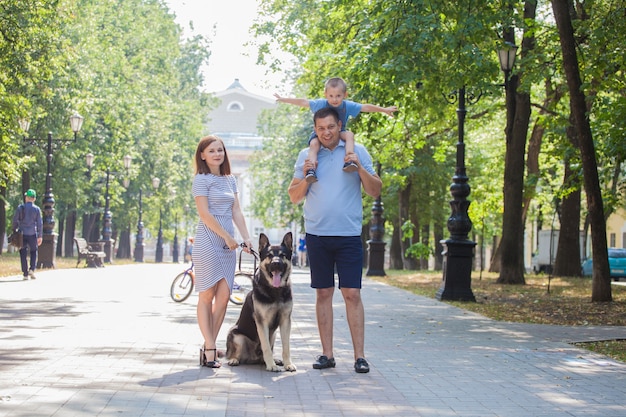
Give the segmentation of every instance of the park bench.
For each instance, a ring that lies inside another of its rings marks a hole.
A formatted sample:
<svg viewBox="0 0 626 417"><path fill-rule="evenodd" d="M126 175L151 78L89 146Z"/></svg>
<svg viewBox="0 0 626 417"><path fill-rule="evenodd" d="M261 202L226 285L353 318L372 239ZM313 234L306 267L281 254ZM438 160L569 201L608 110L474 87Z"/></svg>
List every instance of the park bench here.
<svg viewBox="0 0 626 417"><path fill-rule="evenodd" d="M95 268L100 267L104 267L103 260L106 256L105 252L101 251L94 251L93 249L84 238L74 238L78 253L77 267L82 259L86 259L86 266Z"/></svg>

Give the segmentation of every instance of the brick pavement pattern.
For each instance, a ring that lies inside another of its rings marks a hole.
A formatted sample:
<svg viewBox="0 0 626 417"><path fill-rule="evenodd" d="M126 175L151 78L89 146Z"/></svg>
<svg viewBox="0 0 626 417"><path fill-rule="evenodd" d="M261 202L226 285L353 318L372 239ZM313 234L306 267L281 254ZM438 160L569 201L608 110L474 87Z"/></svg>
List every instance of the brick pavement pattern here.
<svg viewBox="0 0 626 417"><path fill-rule="evenodd" d="M168 297L172 278L185 267L180 264L141 264L101 268L38 271L38 280L22 281L21 277L0 278L0 417L143 416L279 416L292 417L388 416L541 417L573 416L626 417L626 364L576 348L565 342L601 339L626 338L625 327L567 327L500 323L461 309L366 279L363 292L366 316L366 354L372 370L369 374L355 374L349 333L339 292L335 296L335 351L337 368L318 371L310 367L320 348L315 319L314 292L309 288L307 271L294 270L294 307L291 346L297 372L268 373L263 366L222 367L216 370L198 367L200 335L195 318L196 294L183 303L175 303ZM217 347L224 348L227 329L236 321L240 307L230 304ZM280 339L278 335L275 357L280 357Z"/></svg>

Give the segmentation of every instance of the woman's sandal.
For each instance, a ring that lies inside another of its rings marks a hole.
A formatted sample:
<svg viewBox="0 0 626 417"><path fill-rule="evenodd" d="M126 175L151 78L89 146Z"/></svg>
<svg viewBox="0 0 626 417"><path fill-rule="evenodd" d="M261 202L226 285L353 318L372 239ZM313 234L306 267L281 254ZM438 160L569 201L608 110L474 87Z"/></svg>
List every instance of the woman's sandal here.
<svg viewBox="0 0 626 417"><path fill-rule="evenodd" d="M199 361L201 366L205 366L211 368L220 368L222 364L218 361L217 356L217 349L206 349L204 346L200 348L200 361ZM214 353L214 358L212 361L208 361L206 358L205 352L207 352L208 351L213 351Z"/></svg>

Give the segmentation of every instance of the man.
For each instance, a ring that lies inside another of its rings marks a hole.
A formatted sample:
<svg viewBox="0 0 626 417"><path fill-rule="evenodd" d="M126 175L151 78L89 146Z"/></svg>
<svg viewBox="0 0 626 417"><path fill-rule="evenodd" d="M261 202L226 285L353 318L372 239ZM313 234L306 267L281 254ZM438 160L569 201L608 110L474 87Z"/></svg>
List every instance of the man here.
<svg viewBox="0 0 626 417"><path fill-rule="evenodd" d="M20 254L21 264L24 280L32 279L36 278L34 273L36 268L38 248L42 243L43 233L43 223L40 208L34 204L36 197L36 192L32 189L28 189L25 194L25 203L18 206L12 221L12 228L21 230L23 235L23 247L19 250ZM30 268L28 268L27 257L27 250L30 250Z"/></svg>
<svg viewBox="0 0 626 417"><path fill-rule="evenodd" d="M311 273L311 287L316 289L316 315L323 352L312 365L314 369L334 368L336 364L333 352L333 308L332 303L335 283L334 272L336 268L339 280L339 287L345 303L347 319L353 345L356 373L369 373L369 366L364 353L364 309L361 297L363 251L360 237L363 219L361 185L367 194L375 198L381 194L382 182L375 172L370 155L362 145L356 143L355 152L346 158L345 145L340 139L341 125L337 112L331 108L323 108L314 114L314 128L322 147L318 156L318 182L309 184L305 179L307 170L316 168L313 161L307 159L308 149L301 151L295 165L294 176L288 190L291 201L296 205L304 200L304 211L307 248ZM358 167L356 172L343 172L344 162L353 162Z"/></svg>

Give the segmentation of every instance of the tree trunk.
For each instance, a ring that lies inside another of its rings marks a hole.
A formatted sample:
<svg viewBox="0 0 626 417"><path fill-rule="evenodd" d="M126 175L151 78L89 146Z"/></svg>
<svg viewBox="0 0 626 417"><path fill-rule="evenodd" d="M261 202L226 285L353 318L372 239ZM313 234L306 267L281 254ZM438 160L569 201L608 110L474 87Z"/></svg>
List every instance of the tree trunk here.
<svg viewBox="0 0 626 417"><path fill-rule="evenodd" d="M434 270L437 271L441 271L443 264L443 246L441 242L444 238L444 230L445 220L441 218L440 214L435 214L434 227L434 242L435 252L434 257L435 261ZM441 210L440 213L444 213Z"/></svg>
<svg viewBox="0 0 626 417"><path fill-rule="evenodd" d="M75 209L72 204L71 206L68 206L68 212L66 218L65 244L65 257L74 257L74 243L73 239L75 235L77 214Z"/></svg>
<svg viewBox="0 0 626 417"><path fill-rule="evenodd" d="M500 274L497 282L503 284L525 284L523 248L524 241L523 204L524 170L524 162L526 147L526 142L530 120L531 110L530 93L525 91L518 91L519 79L518 75L513 75L510 80L506 89L507 125L505 130L506 144L503 195L504 207L502 237L499 250L500 264ZM522 58L534 48L535 39L533 35L525 33L522 42ZM524 15L525 20L535 20L537 1L527 0L525 4ZM513 27L504 32L504 40L511 42L515 40Z"/></svg>
<svg viewBox="0 0 626 417"><path fill-rule="evenodd" d="M545 131L545 127L539 123L539 116L535 121L529 141L526 162L527 177L523 203L522 221L526 225L528 211L532 200L535 196L537 182L540 176L539 157L543 136ZM561 90L557 88L553 88L551 80L548 78L545 82L545 92L546 96L542 108L539 113L541 117L551 113L550 109L554 108L563 96Z"/></svg>
<svg viewBox="0 0 626 417"><path fill-rule="evenodd" d="M501 250L500 239L499 241L495 235L493 238L493 250L490 262L489 272L495 273L499 273L501 270Z"/></svg>
<svg viewBox="0 0 626 417"><path fill-rule="evenodd" d="M563 66L567 81L570 98L570 106L577 132L583 168L585 189L587 198L587 206L591 223L592 253L593 259L592 302L612 301L606 237L606 223L604 217L603 204L599 182L593 138L586 110L586 99L582 86L582 82L579 70L574 33L569 10L569 0L552 0L553 11L559 34L563 58Z"/></svg>
<svg viewBox="0 0 626 417"><path fill-rule="evenodd" d="M409 240L405 240L407 246L405 249L414 244L420 241L420 227L421 221L417 207L414 201L409 203L410 211L410 220L413 225L414 231L413 238ZM405 257L405 269L412 270L419 270L419 259L413 256ZM411 187L410 195L419 195L421 194L415 191L415 187Z"/></svg>
<svg viewBox="0 0 626 417"><path fill-rule="evenodd" d="M428 223L422 226L421 231L421 243L427 247L429 246L430 228ZM419 268L422 270L428 270L429 262L429 257L421 257L420 260L419 264Z"/></svg>
<svg viewBox="0 0 626 417"><path fill-rule="evenodd" d="M57 216L58 234L56 249L56 257L62 257L63 255L64 229L65 223L65 219L63 215Z"/></svg>
<svg viewBox="0 0 626 417"><path fill-rule="evenodd" d="M7 217L6 204L0 204L0 255L2 254L4 247L5 236L5 232L7 229L7 225L12 222L12 216L10 219ZM6 200L6 187L0 185L0 201L5 202Z"/></svg>
<svg viewBox="0 0 626 417"><path fill-rule="evenodd" d="M96 242L100 240L100 234L98 226L99 222L99 213L88 213L83 215L83 237L89 242Z"/></svg>
<svg viewBox="0 0 626 417"><path fill-rule="evenodd" d="M411 184L409 183L400 191L399 196L399 225L400 233L402 234L402 226L406 221L410 219L410 204ZM403 269L410 269L409 259L406 256L406 251L411 243L408 239L402 239L402 236L400 238L400 251L402 259L403 265Z"/></svg>
<svg viewBox="0 0 626 417"><path fill-rule="evenodd" d="M569 159L567 157L565 161L564 179L563 183L565 188L573 188L572 192L564 196L561 203L560 222L560 231L559 235L556 255L553 270L553 274L557 276L581 276L580 241L580 212L581 206L580 202L581 194L580 187L576 178L576 174L571 168Z"/></svg>
<svg viewBox="0 0 626 417"><path fill-rule="evenodd" d="M401 253L400 236L400 219L397 219L393 228L391 239L390 250L390 269L403 270L403 265Z"/></svg>
<svg viewBox="0 0 626 417"><path fill-rule="evenodd" d="M530 94L516 92L514 96L515 104L515 115L512 127L508 133L505 156L505 164L503 194L504 207L502 237L500 245L500 275L496 283L505 284L525 284L524 273L523 243L524 225L522 221L524 172L524 163L526 140L530 117ZM515 90L518 83L518 77L514 75L511 79L511 90Z"/></svg>

